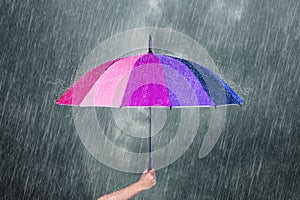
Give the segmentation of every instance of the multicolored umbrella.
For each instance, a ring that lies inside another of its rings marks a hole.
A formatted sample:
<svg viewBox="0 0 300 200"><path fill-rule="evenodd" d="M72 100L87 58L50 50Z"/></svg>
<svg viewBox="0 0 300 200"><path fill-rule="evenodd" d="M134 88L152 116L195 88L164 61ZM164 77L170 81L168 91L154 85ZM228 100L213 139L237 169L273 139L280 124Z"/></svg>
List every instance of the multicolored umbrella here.
<svg viewBox="0 0 300 200"><path fill-rule="evenodd" d="M220 78L210 70L200 64L180 58L167 55L153 53L151 47L151 36L149 39L149 52L145 54L120 58L107 62L96 67L85 74L56 101L58 105L67 105L84 107L88 106L113 107L149 107L149 157L148 168L151 169L151 107L205 107L235 104L241 105L244 101Z"/></svg>

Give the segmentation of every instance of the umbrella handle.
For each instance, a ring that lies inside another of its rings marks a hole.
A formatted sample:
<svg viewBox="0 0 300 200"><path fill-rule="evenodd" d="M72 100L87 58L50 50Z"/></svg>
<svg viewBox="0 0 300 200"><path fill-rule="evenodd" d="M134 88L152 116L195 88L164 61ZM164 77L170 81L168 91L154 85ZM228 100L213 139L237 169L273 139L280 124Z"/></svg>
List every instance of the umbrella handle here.
<svg viewBox="0 0 300 200"><path fill-rule="evenodd" d="M151 150L152 152L151 147L151 107L149 107L149 130L148 145L148 170L149 172L152 168L152 161Z"/></svg>

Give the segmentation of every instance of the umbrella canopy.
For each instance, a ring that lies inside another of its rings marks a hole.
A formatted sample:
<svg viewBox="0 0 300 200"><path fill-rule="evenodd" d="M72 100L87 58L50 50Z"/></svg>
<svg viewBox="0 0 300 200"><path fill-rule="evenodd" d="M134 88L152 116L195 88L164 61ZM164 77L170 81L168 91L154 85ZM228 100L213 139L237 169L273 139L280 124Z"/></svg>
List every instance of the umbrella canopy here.
<svg viewBox="0 0 300 200"><path fill-rule="evenodd" d="M149 53L112 60L96 67L85 74L59 98L56 102L61 105L84 106L124 107L148 107L152 106L173 107L200 106L216 106L232 104L241 104L244 102L225 82L209 69L199 64L183 59L161 54L155 54L149 51Z"/></svg>

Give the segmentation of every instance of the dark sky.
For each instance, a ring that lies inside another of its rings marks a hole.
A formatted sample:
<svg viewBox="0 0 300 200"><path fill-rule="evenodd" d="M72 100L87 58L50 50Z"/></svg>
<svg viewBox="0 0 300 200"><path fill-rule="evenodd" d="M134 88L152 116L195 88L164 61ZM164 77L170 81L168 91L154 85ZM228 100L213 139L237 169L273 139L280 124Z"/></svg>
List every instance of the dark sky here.
<svg viewBox="0 0 300 200"><path fill-rule="evenodd" d="M81 142L75 130L71 109L55 105L54 101L73 83L76 71L90 51L100 42L115 34L134 28L150 27L169 28L185 34L195 40L204 47L217 65L223 78L234 86L247 103L242 107L228 107L226 117L226 125L216 145L207 157L198 159L199 136L184 155L171 165L157 172L157 185L151 190L140 194L133 199L300 199L300 193L300 109L299 105L300 71L300 4L298 0L283 1L279 0L254 1L216 0L181 1L177 0L138 0L112 1L78 0L26 1L2 0L0 4L0 92L0 147L1 165L0 190L2 199L94 199L102 194L114 191L137 180L140 175L120 172L106 166L90 155ZM109 112L101 108L98 112Z"/></svg>

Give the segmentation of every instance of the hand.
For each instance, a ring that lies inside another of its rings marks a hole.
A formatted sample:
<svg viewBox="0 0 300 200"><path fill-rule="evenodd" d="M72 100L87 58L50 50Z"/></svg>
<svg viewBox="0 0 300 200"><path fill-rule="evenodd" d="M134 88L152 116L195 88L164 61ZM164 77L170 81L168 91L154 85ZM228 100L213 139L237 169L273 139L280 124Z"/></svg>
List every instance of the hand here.
<svg viewBox="0 0 300 200"><path fill-rule="evenodd" d="M143 173L139 181L138 182L138 183L142 189L143 190L147 190L151 188L156 184L155 169L151 169L150 171L146 170Z"/></svg>

